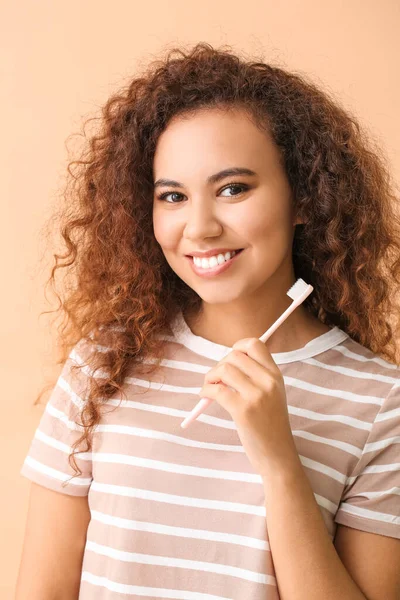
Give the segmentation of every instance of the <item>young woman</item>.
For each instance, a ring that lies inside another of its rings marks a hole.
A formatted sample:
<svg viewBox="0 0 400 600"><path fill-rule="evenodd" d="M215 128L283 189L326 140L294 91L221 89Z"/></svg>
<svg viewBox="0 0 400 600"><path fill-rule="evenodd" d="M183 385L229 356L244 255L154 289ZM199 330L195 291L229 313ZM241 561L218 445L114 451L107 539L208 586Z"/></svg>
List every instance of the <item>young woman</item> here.
<svg viewBox="0 0 400 600"><path fill-rule="evenodd" d="M61 231L68 251L57 256L54 270L68 267L75 280L61 306L71 325L62 335L65 350L62 372L47 404L20 473L33 482L16 598L22 599L29 579L29 600L60 597L110 600L117 597L234 600L396 600L400 592L400 373L396 342L399 332L400 221L387 167L379 149L371 146L355 118L304 77L261 62L249 62L228 51L200 43L188 52L174 50L106 102L100 126L73 176L74 185L67 188ZM286 293L299 277L315 289L264 344L258 339L292 302ZM179 426L201 397L212 398L212 403L185 431Z"/></svg>

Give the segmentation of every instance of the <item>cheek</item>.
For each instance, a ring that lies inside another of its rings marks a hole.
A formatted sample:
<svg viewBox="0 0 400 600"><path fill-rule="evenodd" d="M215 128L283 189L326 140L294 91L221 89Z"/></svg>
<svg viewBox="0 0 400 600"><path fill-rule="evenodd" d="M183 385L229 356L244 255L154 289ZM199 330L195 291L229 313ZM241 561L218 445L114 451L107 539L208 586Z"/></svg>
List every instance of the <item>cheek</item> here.
<svg viewBox="0 0 400 600"><path fill-rule="evenodd" d="M259 211L244 211L239 215L237 215L237 223L236 227L237 231L241 233L242 237L251 244L262 241L273 235L279 227L279 224L275 215L266 215Z"/></svg>
<svg viewBox="0 0 400 600"><path fill-rule="evenodd" d="M262 199L254 204L251 210L246 210L242 211L238 218L243 235L249 240L266 241L278 238L286 238L287 234L291 232L290 225L287 212L282 200L278 200L272 199Z"/></svg>
<svg viewBox="0 0 400 600"><path fill-rule="evenodd" d="M243 214L240 227L244 238L252 248L252 255L259 270L263 277L267 274L283 261L286 255L291 248L292 238L293 234L286 217L281 210L274 210L264 211L249 211Z"/></svg>
<svg viewBox="0 0 400 600"><path fill-rule="evenodd" d="M157 215L153 215L153 225L154 235L156 240L162 248L167 249L173 249L176 243L176 239L178 238L176 225L174 228L173 222L163 218L163 219L157 217Z"/></svg>

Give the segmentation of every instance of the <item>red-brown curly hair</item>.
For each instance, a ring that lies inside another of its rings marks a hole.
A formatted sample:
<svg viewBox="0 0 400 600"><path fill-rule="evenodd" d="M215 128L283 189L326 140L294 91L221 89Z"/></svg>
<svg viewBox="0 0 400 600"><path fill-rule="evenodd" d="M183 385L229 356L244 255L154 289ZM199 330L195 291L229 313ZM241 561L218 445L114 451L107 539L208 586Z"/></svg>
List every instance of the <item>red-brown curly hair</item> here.
<svg viewBox="0 0 400 600"><path fill-rule="evenodd" d="M94 348L100 345L103 351L89 353L88 360L92 373L102 368L105 377L93 377L80 417L85 431L72 447L68 462L81 474L74 457L83 440L87 446L79 451L91 451L93 429L100 420L102 404L119 390L124 397L123 383L127 368L148 361L153 364L147 372L152 373L162 359L163 341L157 335L168 331L171 321L178 312L200 308L201 298L172 271L154 237L152 218L153 196L152 166L157 141L172 117L206 107L243 108L260 128L269 131L278 148L293 194L296 215L304 222L296 226L293 248L293 262L296 279L301 277L315 289L303 305L324 324L341 328L354 340L397 365L396 344L398 339L400 314L397 296L400 279L400 215L386 159L377 145L373 146L352 115L306 77L263 62L252 62L231 51L230 47L214 48L207 43L199 43L189 50L174 48L106 101L99 119L99 130L91 136L79 159L68 164L69 180L62 193L65 201L50 222L58 221L66 249L65 254L54 254L55 262L48 282L54 285L56 270L64 269L73 282L66 293L57 310L68 320L60 333L63 355L58 362L64 362L72 348L82 339Z"/></svg>

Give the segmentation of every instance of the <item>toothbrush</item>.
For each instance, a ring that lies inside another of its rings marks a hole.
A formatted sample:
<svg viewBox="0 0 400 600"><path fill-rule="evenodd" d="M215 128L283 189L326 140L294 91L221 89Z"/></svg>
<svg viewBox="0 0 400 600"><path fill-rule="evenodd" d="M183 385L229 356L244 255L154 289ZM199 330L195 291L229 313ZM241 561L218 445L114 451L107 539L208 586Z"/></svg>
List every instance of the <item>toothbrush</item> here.
<svg viewBox="0 0 400 600"><path fill-rule="evenodd" d="M287 295L294 300L290 305L274 323L259 339L263 342L265 342L297 307L311 294L314 288L310 285L306 283L303 279L299 278L292 287L288 290ZM202 398L187 417L181 423L181 428L185 429L193 421L210 405L213 400L206 398Z"/></svg>

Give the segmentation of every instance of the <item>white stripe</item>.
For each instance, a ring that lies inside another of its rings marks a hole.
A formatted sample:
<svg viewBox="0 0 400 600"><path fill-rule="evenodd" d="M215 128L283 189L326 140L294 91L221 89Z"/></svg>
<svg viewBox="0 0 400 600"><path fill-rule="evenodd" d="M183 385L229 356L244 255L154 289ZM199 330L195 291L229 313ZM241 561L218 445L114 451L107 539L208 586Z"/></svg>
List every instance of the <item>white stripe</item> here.
<svg viewBox="0 0 400 600"><path fill-rule="evenodd" d="M116 433L120 433L148 439L155 439L183 446L195 448L215 450L225 452L235 452L244 454L245 450L241 444L233 445L205 442L150 429L144 429L127 425L111 424L99 424L96 431L101 432ZM327 438L313 434L309 432L298 430L292 430L293 436L307 439L315 442L332 446L351 454L359 458L362 454L362 450L347 443Z"/></svg>
<svg viewBox="0 0 400 600"><path fill-rule="evenodd" d="M314 358L310 358L302 361L304 363L323 369L329 370L337 373L355 378L374 381L380 381L388 383L394 383L399 379L386 375L382 375L378 373L371 373L360 371L346 367L338 365L325 364L318 360Z"/></svg>
<svg viewBox="0 0 400 600"><path fill-rule="evenodd" d="M366 373L353 369L336 365L329 365L312 358L302 359L301 362L350 376L355 378L370 379L374 381L381 381L395 384L395 388L400 385L399 377L393 377L382 375L378 373ZM192 372L207 373L212 367L186 361L176 361L172 359L163 359L158 363L162 366ZM359 361L370 362L375 362L383 367L400 371L399 367L388 362L378 357L369 358L352 352L343 346L338 345L332 348L347 356ZM74 347L70 354L69 358L78 364L83 365L84 362ZM82 371L89 377L93 377L93 372L88 365L84 365ZM109 376L105 371L97 370L94 378L104 378ZM144 362L146 364L154 364L157 362L155 358L148 357ZM101 352L106 352L111 349L97 344L96 348ZM127 381L135 382L135 378L128 378ZM172 337L170 341L174 341Z"/></svg>
<svg viewBox="0 0 400 600"><path fill-rule="evenodd" d="M396 383L398 378L371 372L365 372L338 365L333 365L324 363L314 358L309 358L307 359L302 359L300 362L342 374L347 375L351 377L375 381L380 381L390 383ZM206 374L211 368L213 367L187 361L168 359L162 359L159 365L169 368L179 370ZM156 359L152 358L148 358L145 362L147 364L156 364ZM397 369L396 365L391 365L391 368Z"/></svg>
<svg viewBox="0 0 400 600"><path fill-rule="evenodd" d="M381 358L375 356L367 357L363 355L354 352L350 350L342 345L337 345L331 349L337 351L343 355L347 357L351 358L360 362L374 362L386 368L396 370L394 369L398 369L398 366L388 362Z"/></svg>
<svg viewBox="0 0 400 600"><path fill-rule="evenodd" d="M156 492L140 488L134 488L129 486L125 486L101 483L94 480L91 485L91 492L107 493L114 495L137 498L149 501L161 502L176 505L182 507L186 506L188 507L203 508L211 510L219 510L238 513L255 515L266 518L266 511L265 504L259 506L228 501L214 500ZM317 503L333 514L337 512L337 505L320 495L314 494Z"/></svg>
<svg viewBox="0 0 400 600"><path fill-rule="evenodd" d="M107 401L107 405L112 406L122 406L126 408L131 408L176 417L183 419L190 414L190 410L187 411L171 408L167 406L159 406L152 404L148 404L132 400L128 400L117 398L109 398ZM210 416L206 414L202 414L197 417L198 421L228 429L238 430L234 421ZM59 384L65 391L71 395L72 402L81 410L82 410L84 403L80 397L75 393L71 389L67 382L62 378L59 379ZM98 426L93 429L96 431ZM196 388L198 391L202 388Z"/></svg>
<svg viewBox="0 0 400 600"><path fill-rule="evenodd" d="M170 392L180 394L191 394L198 395L200 391L202 386L193 387L185 386L179 386L162 382L149 381L145 379L142 379L134 377L130 377L126 376L124 380L126 383L153 390L158 391Z"/></svg>
<svg viewBox="0 0 400 600"><path fill-rule="evenodd" d="M109 376L106 371L99 369L96 370L95 374L93 374L93 371L89 364L84 364L85 361L82 358L77 352L75 348L71 352L69 356L70 359L79 365L83 366L81 370L87 377L92 378L108 378Z"/></svg>
<svg viewBox="0 0 400 600"><path fill-rule="evenodd" d="M373 396L358 394L344 390L330 389L291 377L285 376L284 379L285 385L289 385L306 391L311 393L315 393L320 395L338 398L351 401L352 402L382 406L384 398Z"/></svg>
<svg viewBox="0 0 400 600"><path fill-rule="evenodd" d="M69 479L73 474L67 474L43 464L29 456L27 456L23 464L40 473L47 476L60 481L65 481ZM67 483L78 486L89 486L93 480L91 478L77 477Z"/></svg>
<svg viewBox="0 0 400 600"><path fill-rule="evenodd" d="M165 358L160 361L160 365L166 367L177 370L184 371L200 373L205 374L213 367L197 363L194 363L187 361L168 359ZM156 359L151 358L147 358L145 362L147 364L156 364Z"/></svg>
<svg viewBox="0 0 400 600"><path fill-rule="evenodd" d="M91 492L95 491L115 495L142 499L148 501L153 501L176 505L183 507L184 506L226 511L231 512L256 515L266 518L265 505L259 506L228 501L214 500L156 492L149 490L127 486L101 483L94 480L91 485Z"/></svg>
<svg viewBox="0 0 400 600"><path fill-rule="evenodd" d="M364 453L368 453L377 450L385 448L393 444L400 443L400 436L395 436L395 437L384 439L377 442L365 444Z"/></svg>
<svg viewBox="0 0 400 600"><path fill-rule="evenodd" d="M131 585L118 583L107 578L94 575L87 571L82 571L81 581L90 583L97 586L106 588L111 591L127 595L156 598L163 598L175 600L227 600L227 596L219 596L212 594L182 590L171 589L156 587L158 588Z"/></svg>
<svg viewBox="0 0 400 600"><path fill-rule="evenodd" d="M125 435L130 435L143 438L160 440L182 446L194 448L213 450L224 452L235 452L245 454L243 446L238 444L234 445L222 444L201 441L167 433L166 432L140 428L126 425L108 424L100 424L96 430L98 432L121 433Z"/></svg>
<svg viewBox="0 0 400 600"><path fill-rule="evenodd" d="M393 464L376 465L372 466L368 466L363 469L362 474L371 473L379 473L383 472L400 471L400 463L391 463Z"/></svg>
<svg viewBox="0 0 400 600"><path fill-rule="evenodd" d="M183 419L190 414L190 409L186 411L172 408L171 407L145 403L131 400L110 399L107 403L107 405L114 406L122 406L126 408L129 408L166 415ZM210 425L214 425L220 427L237 431L237 427L234 421L215 417L202 413L197 417L197 421L200 421Z"/></svg>
<svg viewBox="0 0 400 600"><path fill-rule="evenodd" d="M72 447L44 433L37 427L34 437L50 447L56 448L64 453L69 454L72 452ZM90 452L82 452L76 454L76 457L81 458L90 462L92 453Z"/></svg>
<svg viewBox="0 0 400 600"><path fill-rule="evenodd" d="M399 417L400 415L400 408L396 408L388 411L379 413L376 418L374 422L380 422Z"/></svg>
<svg viewBox="0 0 400 600"><path fill-rule="evenodd" d="M299 437L320 443L335 447L345 452L353 455L359 458L362 456L362 450L359 448L348 443L324 437L311 433L307 431L297 430L292 430L293 436Z"/></svg>
<svg viewBox="0 0 400 600"><path fill-rule="evenodd" d="M324 497L318 494L314 493L314 496L316 501L319 506L324 508L334 515L337 511L338 509L338 505L330 501Z"/></svg>
<svg viewBox="0 0 400 600"><path fill-rule="evenodd" d="M372 404L382 406L384 399L380 397L357 394L344 390L335 390L316 385L302 380L287 376L283 376L285 385L294 387L308 392L330 397L338 398L364 404ZM202 386L196 387L180 386L164 383L155 382L133 377L126 377L124 381L129 384L154 390L174 393L179 394L190 394L199 395Z"/></svg>
<svg viewBox="0 0 400 600"><path fill-rule="evenodd" d="M213 562L198 561L165 556L150 555L119 550L91 541L87 541L85 549L107 557L131 563L168 567L168 569L175 568L188 569L230 576L257 583L272 585L276 585L276 581L275 577L241 568Z"/></svg>
<svg viewBox="0 0 400 600"><path fill-rule="evenodd" d="M91 519L99 522L126 530L141 531L149 533L154 533L192 539L205 540L239 545L248 548L270 551L270 547L268 542L264 540L241 535L214 531L164 525L143 521L138 521L117 517L113 515L109 515L95 510L91 510Z"/></svg>
<svg viewBox="0 0 400 600"><path fill-rule="evenodd" d="M373 424L350 417L334 414L333 415L317 413L317 412L295 407L288 405L288 409L289 413L308 418L317 421L340 422L355 428L370 431ZM189 415L190 410L184 411L168 407L129 400L111 399L106 403L111 406L118 406L122 405L127 408L131 408L180 418L184 418ZM196 419L207 424L237 431L237 427L234 421L215 417L202 413Z"/></svg>
<svg viewBox="0 0 400 600"><path fill-rule="evenodd" d="M370 499L377 498L384 498L388 495L400 495L400 487L394 487L387 490L379 491L363 491L357 492L357 496L362 497L366 497Z"/></svg>
<svg viewBox="0 0 400 600"><path fill-rule="evenodd" d="M400 524L400 518L390 514L378 512L344 503L342 503L339 508L338 514L341 511L368 519L377 520L388 523L398 525Z"/></svg>
<svg viewBox="0 0 400 600"><path fill-rule="evenodd" d="M63 423L69 430L78 431L83 432L83 427L78 425L76 422L72 421L68 418L64 412L58 409L49 401L46 406L44 412L46 412L54 418ZM69 436L69 431L68 434Z"/></svg>
<svg viewBox="0 0 400 600"><path fill-rule="evenodd" d="M60 375L57 382L57 386L68 394L73 404L80 410L82 410L84 403L78 394L76 394L69 384L65 378ZM48 403L48 406L51 401L51 397Z"/></svg>
<svg viewBox="0 0 400 600"><path fill-rule="evenodd" d="M65 453L69 455L72 451L72 446L66 444L44 433L37 427L34 437L49 446L56 448ZM92 451L85 452L81 452L76 452L75 454L76 458L87 461L92 461Z"/></svg>
<svg viewBox="0 0 400 600"><path fill-rule="evenodd" d="M234 471L228 471L199 467L189 466L176 463L172 463L124 454L112 453L94 452L92 455L94 463L99 462L105 463L130 465L142 468L147 468L159 470L165 472L222 480L241 481L251 483L258 483L263 484L263 478L258 474ZM300 455L299 457L301 461L306 467L320 472L344 484L346 480L346 476L339 472L323 464Z"/></svg>
<svg viewBox="0 0 400 600"><path fill-rule="evenodd" d="M340 472L319 462L315 461L303 456L299 455L299 457L303 465L308 468L319 472L341 483L345 484L346 480L346 475L344 475Z"/></svg>
<svg viewBox="0 0 400 600"><path fill-rule="evenodd" d="M93 452L93 462L104 463L129 465L144 468L153 469L165 472L215 479L245 482L263 484L263 479L259 474L233 471L228 471L183 465L175 463L167 463L167 462L117 453Z"/></svg>
<svg viewBox="0 0 400 600"><path fill-rule="evenodd" d="M351 485L356 481L357 477L358 476L354 476L352 477L348 477L346 482L345 487L349 487Z"/></svg>
<svg viewBox="0 0 400 600"><path fill-rule="evenodd" d="M333 414L331 415L327 414L323 414L312 411L306 409L295 407L288 405L288 412L291 414L308 418L317 421L339 422L355 428L370 431L372 427L372 423L365 422L354 418L342 415Z"/></svg>

